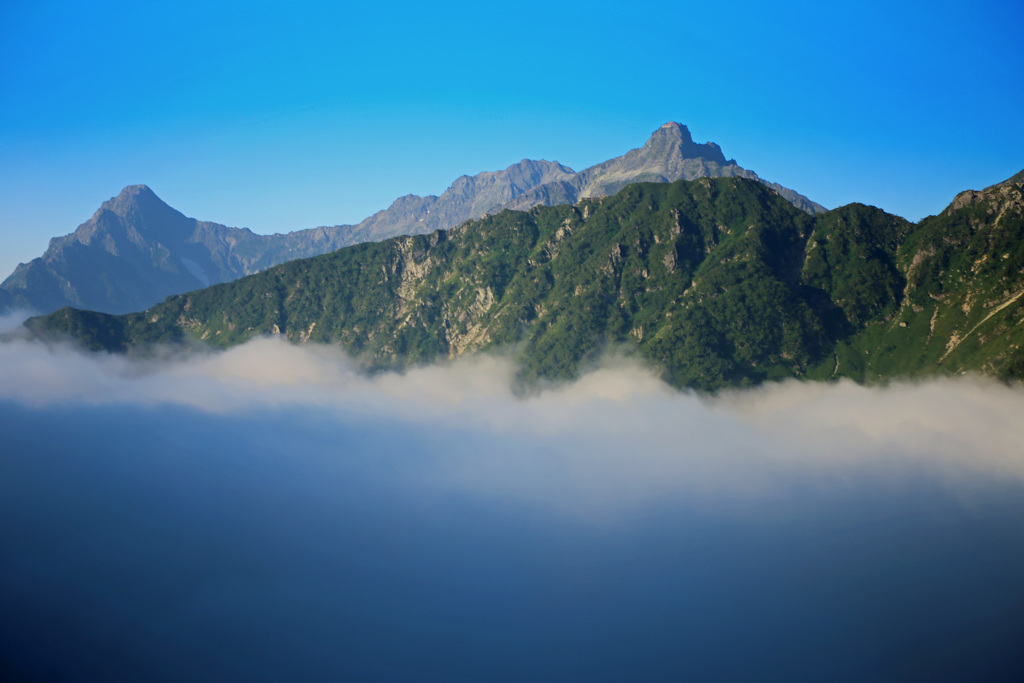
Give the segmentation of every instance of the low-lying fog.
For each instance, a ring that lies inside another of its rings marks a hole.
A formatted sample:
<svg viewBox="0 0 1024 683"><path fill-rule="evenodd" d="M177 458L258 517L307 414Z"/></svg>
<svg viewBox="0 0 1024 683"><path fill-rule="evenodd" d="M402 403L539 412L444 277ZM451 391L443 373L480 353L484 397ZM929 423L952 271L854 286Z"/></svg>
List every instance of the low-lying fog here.
<svg viewBox="0 0 1024 683"><path fill-rule="evenodd" d="M223 353L149 360L86 354L19 341L0 344L0 668L4 680L224 680L537 681L1017 679L1024 668L1024 423L1024 391L975 377L876 388L791 382L707 399L669 389L642 367L614 359L578 381L520 398L511 390L511 365L501 358L480 357L398 374L363 376L336 350L263 339Z"/></svg>

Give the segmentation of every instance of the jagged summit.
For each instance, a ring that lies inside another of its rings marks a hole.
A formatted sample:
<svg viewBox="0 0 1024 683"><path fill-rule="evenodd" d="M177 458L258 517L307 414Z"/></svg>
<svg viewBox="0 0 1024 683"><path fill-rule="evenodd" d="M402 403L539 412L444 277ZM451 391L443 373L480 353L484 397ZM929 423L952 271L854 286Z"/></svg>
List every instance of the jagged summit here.
<svg viewBox="0 0 1024 683"><path fill-rule="evenodd" d="M702 159L722 165L736 162L726 159L719 146L713 142L698 144L693 141L691 133L685 125L672 121L664 124L654 131L642 149L661 155L674 156L680 159Z"/></svg>

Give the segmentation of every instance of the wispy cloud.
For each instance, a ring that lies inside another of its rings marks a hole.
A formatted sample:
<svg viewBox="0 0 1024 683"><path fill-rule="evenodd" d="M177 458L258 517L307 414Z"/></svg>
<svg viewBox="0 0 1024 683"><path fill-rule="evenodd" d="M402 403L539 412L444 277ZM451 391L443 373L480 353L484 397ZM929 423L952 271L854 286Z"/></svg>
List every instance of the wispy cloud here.
<svg viewBox="0 0 1024 683"><path fill-rule="evenodd" d="M4 315L0 315L0 335L13 331L20 327L24 321L34 314L29 311L19 309L11 311Z"/></svg>

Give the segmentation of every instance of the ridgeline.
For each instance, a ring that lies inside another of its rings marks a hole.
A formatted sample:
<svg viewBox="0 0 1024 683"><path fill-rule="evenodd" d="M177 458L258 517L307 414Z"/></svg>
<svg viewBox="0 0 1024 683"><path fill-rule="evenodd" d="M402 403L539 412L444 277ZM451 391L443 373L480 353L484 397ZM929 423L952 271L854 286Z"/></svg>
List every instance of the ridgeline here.
<svg viewBox="0 0 1024 683"><path fill-rule="evenodd" d="M573 378L609 347L647 359L672 385L708 391L791 377L818 379L848 377L860 382L975 371L1007 378L1024 377L1024 172L983 192L962 192L947 210L916 225L873 207L853 204L813 216L760 182L738 177L630 185L612 197L584 199L576 204L506 211L445 231L347 247L329 254L290 262L239 280L172 297L143 312L118 316L67 309L25 323L30 332L46 340L71 336L90 349L141 352L154 343L202 343L226 348L260 335L281 334L294 342L336 343L371 369L400 368L487 349L510 349L520 364L522 381Z"/></svg>

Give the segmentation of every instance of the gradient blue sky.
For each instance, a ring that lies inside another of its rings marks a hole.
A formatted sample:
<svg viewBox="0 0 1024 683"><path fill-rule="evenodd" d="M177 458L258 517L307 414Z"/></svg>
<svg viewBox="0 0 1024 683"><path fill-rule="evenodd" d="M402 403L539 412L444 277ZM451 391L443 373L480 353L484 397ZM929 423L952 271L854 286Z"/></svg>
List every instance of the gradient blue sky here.
<svg viewBox="0 0 1024 683"><path fill-rule="evenodd" d="M358 221L405 193L440 194L457 176L502 168L523 158L558 160L578 170L638 146L665 120L685 122L698 142L713 140L742 165L830 207L861 200L914 220L940 210L960 190L993 184L1024 168L1024 94L1020 74L1024 72L1024 4L1013 2L844 3L670 2L365 3L354 8L337 3L214 2L78 3L5 0L0 8L0 275L43 252L49 237L70 232L126 184L143 183L184 214L267 233Z"/></svg>

